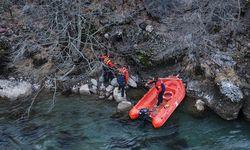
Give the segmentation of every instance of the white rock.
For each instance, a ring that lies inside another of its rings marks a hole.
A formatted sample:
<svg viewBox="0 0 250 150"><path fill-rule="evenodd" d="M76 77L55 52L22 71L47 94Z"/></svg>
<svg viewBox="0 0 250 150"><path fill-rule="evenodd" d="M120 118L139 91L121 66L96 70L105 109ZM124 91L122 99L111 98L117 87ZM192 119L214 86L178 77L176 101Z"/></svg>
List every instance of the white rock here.
<svg viewBox="0 0 250 150"><path fill-rule="evenodd" d="M108 85L108 87L106 89L107 92L111 92L114 88L112 85Z"/></svg>
<svg viewBox="0 0 250 150"><path fill-rule="evenodd" d="M97 86L97 80L95 79L91 79L91 83L95 86Z"/></svg>
<svg viewBox="0 0 250 150"><path fill-rule="evenodd" d="M137 82L136 84L135 80L133 80L130 76L128 80L128 85L134 88L138 87L137 86Z"/></svg>
<svg viewBox="0 0 250 150"><path fill-rule="evenodd" d="M146 31L151 32L153 31L153 26L151 25L147 25L146 27Z"/></svg>
<svg viewBox="0 0 250 150"><path fill-rule="evenodd" d="M107 40L109 38L109 34L107 33L105 33L104 36Z"/></svg>
<svg viewBox="0 0 250 150"><path fill-rule="evenodd" d="M81 86L79 90L80 94L90 94L90 90L88 84L85 84Z"/></svg>
<svg viewBox="0 0 250 150"><path fill-rule="evenodd" d="M104 99L106 97L103 95L99 95L98 99L99 98L100 99Z"/></svg>
<svg viewBox="0 0 250 150"><path fill-rule="evenodd" d="M26 97L30 95L32 92L32 85L29 83L25 81L20 82L4 80L0 80L0 97L7 98L10 100L15 100L22 97Z"/></svg>
<svg viewBox="0 0 250 150"><path fill-rule="evenodd" d="M133 107L132 106L131 102L127 101L123 101L119 103L117 107L117 111L120 112L124 112L129 110Z"/></svg>
<svg viewBox="0 0 250 150"><path fill-rule="evenodd" d="M126 101L126 93L124 93L124 97L121 97L121 93L119 89L118 91L118 87L116 87L113 92L113 96L114 98L117 102Z"/></svg>
<svg viewBox="0 0 250 150"><path fill-rule="evenodd" d="M205 109L205 102L199 99L198 99L195 104L196 109L199 111L204 111Z"/></svg>
<svg viewBox="0 0 250 150"><path fill-rule="evenodd" d="M111 82L111 85L114 86L118 86L117 78L113 78Z"/></svg>
<svg viewBox="0 0 250 150"><path fill-rule="evenodd" d="M113 96L111 94L108 98L108 100L113 100Z"/></svg>
<svg viewBox="0 0 250 150"><path fill-rule="evenodd" d="M78 93L79 91L79 86L75 85L72 87L72 92L74 93Z"/></svg>

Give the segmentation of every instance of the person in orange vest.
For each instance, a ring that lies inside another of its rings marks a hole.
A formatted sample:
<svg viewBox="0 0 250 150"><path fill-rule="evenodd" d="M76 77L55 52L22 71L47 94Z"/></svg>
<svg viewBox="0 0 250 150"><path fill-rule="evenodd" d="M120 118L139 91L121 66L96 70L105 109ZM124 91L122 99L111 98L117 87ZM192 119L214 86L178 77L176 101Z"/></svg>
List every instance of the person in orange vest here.
<svg viewBox="0 0 250 150"><path fill-rule="evenodd" d="M121 92L121 96L124 97L125 87L128 83L129 74L128 71L128 66L124 66L126 67L120 68L117 69L119 73L118 72L117 81L119 85L119 90L123 90Z"/></svg>
<svg viewBox="0 0 250 150"><path fill-rule="evenodd" d="M155 85L156 90L157 88L158 97L158 101L156 105L158 107L163 101L163 97L164 93L166 90L165 84L163 83L161 79L158 78L158 76L155 76L153 80L150 80L150 81L146 83L146 86L148 86L148 85L154 83Z"/></svg>
<svg viewBox="0 0 250 150"><path fill-rule="evenodd" d="M114 75L112 70L115 66L115 65L108 56L105 55L101 55L99 58L100 61L104 64L103 67L104 75L103 73L104 81L104 82L108 82L114 78Z"/></svg>

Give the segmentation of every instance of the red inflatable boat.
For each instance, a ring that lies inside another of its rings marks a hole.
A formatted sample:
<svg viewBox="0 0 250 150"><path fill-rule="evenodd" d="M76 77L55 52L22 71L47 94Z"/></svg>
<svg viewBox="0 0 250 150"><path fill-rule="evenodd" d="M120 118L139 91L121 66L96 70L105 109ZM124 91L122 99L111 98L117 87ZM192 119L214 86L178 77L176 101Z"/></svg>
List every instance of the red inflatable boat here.
<svg viewBox="0 0 250 150"><path fill-rule="evenodd" d="M166 92L164 93L163 100L162 104L156 108L154 108L158 100L158 95L155 86L152 87L141 99L134 107L130 110L129 115L131 119L137 119L139 116L140 110L145 109L145 108L149 110L149 116L152 120L152 123L155 128L158 128L162 126L167 120L181 102L184 99L185 95L185 88L181 79L180 79L176 76L170 76L166 78L160 78L164 83L166 87Z"/></svg>

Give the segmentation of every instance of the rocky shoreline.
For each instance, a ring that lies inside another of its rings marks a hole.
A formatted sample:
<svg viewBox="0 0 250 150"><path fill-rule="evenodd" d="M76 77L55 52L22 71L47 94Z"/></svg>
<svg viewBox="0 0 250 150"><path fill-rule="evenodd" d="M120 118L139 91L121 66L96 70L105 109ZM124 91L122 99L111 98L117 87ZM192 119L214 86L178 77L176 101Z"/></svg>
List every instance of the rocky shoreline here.
<svg viewBox="0 0 250 150"><path fill-rule="evenodd" d="M61 18L75 18L67 20L53 20L58 13L54 13L42 3L30 2L24 3L20 2L6 7L11 9L13 13L1 12L0 35L0 63L1 67L0 94L1 98L12 100L22 99L28 95L32 95L42 88L48 91L68 95L73 93L78 94L96 94L101 99L115 99L118 103L118 110L128 110L132 105L129 101L121 99L117 90L115 81L109 84L101 84L101 67L97 57L107 51L112 56L112 60L120 65L130 65L131 83L130 88L143 87L144 81L157 74L161 77L179 74L186 85L187 96L196 101L192 104L201 112L208 107L222 118L228 120L236 119L241 113L250 121L250 53L249 20L250 16L249 3L244 1L232 2L216 0L194 1L180 1L174 0L165 2L137 1L118 1L110 3L102 1L90 1L80 5L85 7L82 11L75 9L78 4L69 4L63 1L60 8L54 7L59 12L63 11ZM49 12L53 18L39 18L39 12L45 16ZM79 15L71 16L70 12L74 12ZM72 5L72 9L68 10L68 5ZM59 25L68 24L67 28ZM82 18L87 19L74 22ZM50 33L49 37L43 33ZM54 22L58 23L51 26ZM240 5L240 7L231 7Z"/></svg>

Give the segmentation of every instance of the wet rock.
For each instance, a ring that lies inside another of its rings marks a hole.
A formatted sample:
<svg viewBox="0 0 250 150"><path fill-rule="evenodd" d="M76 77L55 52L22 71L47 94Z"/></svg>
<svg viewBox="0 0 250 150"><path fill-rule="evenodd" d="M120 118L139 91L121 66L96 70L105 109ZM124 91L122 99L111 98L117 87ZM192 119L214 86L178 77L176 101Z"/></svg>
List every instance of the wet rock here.
<svg viewBox="0 0 250 150"><path fill-rule="evenodd" d="M91 83L95 86L97 86L97 80L95 79L91 79Z"/></svg>
<svg viewBox="0 0 250 150"><path fill-rule="evenodd" d="M90 91L88 84L85 84L81 86L79 90L79 93L82 94L88 94L86 95L91 94Z"/></svg>
<svg viewBox="0 0 250 150"><path fill-rule="evenodd" d="M9 99L10 100L15 100L19 98L26 97L30 95L31 95L32 91L32 85L29 83L25 81L19 82L15 81L1 80L0 81L0 97Z"/></svg>
<svg viewBox="0 0 250 150"><path fill-rule="evenodd" d="M122 101L118 104L117 108L117 112L125 112L129 111L132 107L132 106L131 102L127 101Z"/></svg>
<svg viewBox="0 0 250 150"><path fill-rule="evenodd" d="M199 99L198 99L195 104L196 109L201 112L205 110L205 102Z"/></svg>
<svg viewBox="0 0 250 150"><path fill-rule="evenodd" d="M119 91L117 86L113 91L113 96L114 98L118 103L122 101L126 101L126 93L124 93L124 97L121 97L121 94L120 89Z"/></svg>

